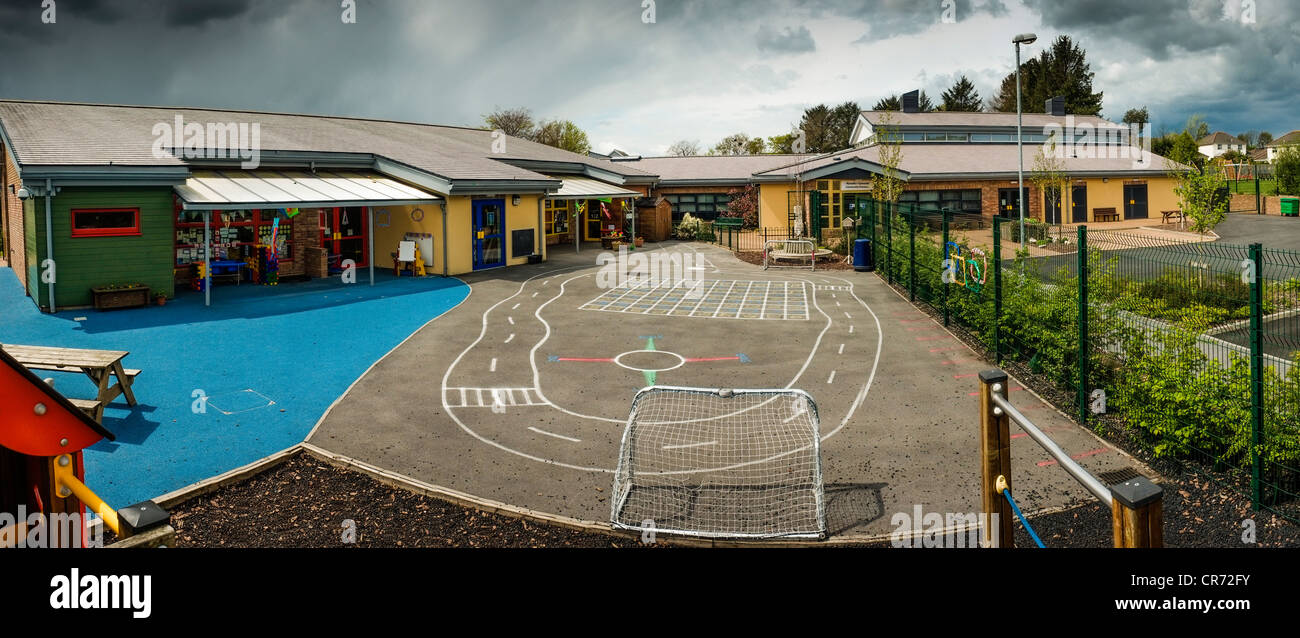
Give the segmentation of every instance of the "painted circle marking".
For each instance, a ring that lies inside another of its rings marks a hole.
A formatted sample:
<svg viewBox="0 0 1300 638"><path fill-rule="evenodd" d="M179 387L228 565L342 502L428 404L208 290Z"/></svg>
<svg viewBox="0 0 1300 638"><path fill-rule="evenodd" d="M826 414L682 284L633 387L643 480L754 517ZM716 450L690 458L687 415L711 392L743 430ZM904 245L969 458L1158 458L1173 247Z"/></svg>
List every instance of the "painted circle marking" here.
<svg viewBox="0 0 1300 638"><path fill-rule="evenodd" d="M647 350L643 349L621 353L614 358L614 362L618 365L627 369L640 372L661 372L673 370L682 366L686 362L686 358L679 354L669 351ZM622 362L621 359L626 356L645 353L650 353L675 357L678 359L678 363L672 366L663 368L642 368L629 365Z"/></svg>

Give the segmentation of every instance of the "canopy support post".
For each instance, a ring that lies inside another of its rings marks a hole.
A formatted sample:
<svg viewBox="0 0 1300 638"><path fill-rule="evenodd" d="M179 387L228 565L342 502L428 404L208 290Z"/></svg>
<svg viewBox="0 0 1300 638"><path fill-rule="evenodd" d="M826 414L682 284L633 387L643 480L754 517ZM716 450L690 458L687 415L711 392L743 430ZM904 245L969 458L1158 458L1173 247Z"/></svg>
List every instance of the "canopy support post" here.
<svg viewBox="0 0 1300 638"><path fill-rule="evenodd" d="M210 241L210 229L211 211L207 209L204 213L204 281L205 306L210 306L211 277L210 266L210 252L211 248Z"/></svg>

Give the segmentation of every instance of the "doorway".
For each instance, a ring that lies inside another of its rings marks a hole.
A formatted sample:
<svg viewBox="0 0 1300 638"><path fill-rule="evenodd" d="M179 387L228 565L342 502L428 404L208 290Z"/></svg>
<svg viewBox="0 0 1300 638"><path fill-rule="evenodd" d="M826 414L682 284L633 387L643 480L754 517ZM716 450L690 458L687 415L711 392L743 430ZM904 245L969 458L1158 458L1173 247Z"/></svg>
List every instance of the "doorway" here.
<svg viewBox="0 0 1300 638"><path fill-rule="evenodd" d="M322 241L321 245L329 255L337 255L340 264L345 260L351 260L359 267L370 265L366 233L368 209L364 207L339 207L320 211Z"/></svg>
<svg viewBox="0 0 1300 638"><path fill-rule="evenodd" d="M1088 222L1087 205L1087 189L1086 184L1077 184L1072 186L1071 203L1071 215L1072 223L1084 224Z"/></svg>
<svg viewBox="0 0 1300 638"><path fill-rule="evenodd" d="M473 226L473 269L477 270L505 266L504 235L504 199L486 199L484 200L474 200L472 204Z"/></svg>
<svg viewBox="0 0 1300 638"><path fill-rule="evenodd" d="M1124 197L1124 219L1144 219L1148 217L1147 184L1126 184L1123 189Z"/></svg>

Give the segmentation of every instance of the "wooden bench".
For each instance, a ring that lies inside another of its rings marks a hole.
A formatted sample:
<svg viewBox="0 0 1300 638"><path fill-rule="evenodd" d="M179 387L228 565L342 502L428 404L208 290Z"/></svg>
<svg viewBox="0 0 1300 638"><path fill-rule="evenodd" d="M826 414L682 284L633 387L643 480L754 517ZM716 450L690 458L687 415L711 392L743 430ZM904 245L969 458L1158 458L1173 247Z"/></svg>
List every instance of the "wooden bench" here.
<svg viewBox="0 0 1300 638"><path fill-rule="evenodd" d="M1185 214L1180 210L1167 210L1161 212L1162 216L1162 223L1168 224L1170 220L1175 218L1181 221L1185 220Z"/></svg>
<svg viewBox="0 0 1300 638"><path fill-rule="evenodd" d="M1116 208L1111 207L1109 208L1093 208L1093 215L1094 221L1102 222L1109 221L1119 221L1119 215Z"/></svg>
<svg viewBox="0 0 1300 638"><path fill-rule="evenodd" d="M95 400L79 399L69 398L68 401L74 406L83 411L97 422L102 424L104 407L102 402Z"/></svg>

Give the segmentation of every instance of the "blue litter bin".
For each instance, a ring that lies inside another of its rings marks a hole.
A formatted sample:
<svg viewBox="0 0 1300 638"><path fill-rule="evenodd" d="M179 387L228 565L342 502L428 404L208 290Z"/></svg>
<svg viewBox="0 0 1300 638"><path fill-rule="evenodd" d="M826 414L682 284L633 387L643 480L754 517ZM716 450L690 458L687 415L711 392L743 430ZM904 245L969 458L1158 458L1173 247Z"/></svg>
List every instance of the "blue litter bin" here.
<svg viewBox="0 0 1300 638"><path fill-rule="evenodd" d="M875 269L872 243L870 239L856 239L854 243L853 259L855 271L862 272L871 272Z"/></svg>

